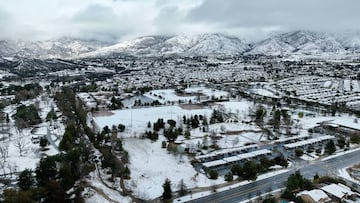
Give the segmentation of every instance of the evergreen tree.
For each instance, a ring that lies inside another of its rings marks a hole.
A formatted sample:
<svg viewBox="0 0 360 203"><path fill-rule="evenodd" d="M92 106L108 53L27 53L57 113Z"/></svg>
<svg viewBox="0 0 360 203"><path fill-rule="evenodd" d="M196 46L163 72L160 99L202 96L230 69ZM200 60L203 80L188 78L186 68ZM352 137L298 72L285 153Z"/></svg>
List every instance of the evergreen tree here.
<svg viewBox="0 0 360 203"><path fill-rule="evenodd" d="M30 169L26 169L20 173L18 179L18 186L23 190L27 190L31 188L34 184L34 177L31 170Z"/></svg>
<svg viewBox="0 0 360 203"><path fill-rule="evenodd" d="M303 177L298 170L297 172L296 172L288 177L288 179L286 183L286 190L291 191L298 190L296 189L305 190L311 190L313 187L311 182Z"/></svg>
<svg viewBox="0 0 360 203"><path fill-rule="evenodd" d="M163 190L164 190L162 195L163 199L168 200L172 198L172 192L171 185L171 181L167 178L164 183L163 186Z"/></svg>
<svg viewBox="0 0 360 203"><path fill-rule="evenodd" d="M262 106L258 106L258 107L255 113L255 121L257 125L262 126L263 126L264 122L264 118L266 115L266 109Z"/></svg>
<svg viewBox="0 0 360 203"><path fill-rule="evenodd" d="M233 179L233 175L231 171L229 171L225 176L225 181L232 181Z"/></svg>
<svg viewBox="0 0 360 203"><path fill-rule="evenodd" d="M236 164L232 166L231 171L234 175L238 175L239 177L243 175L243 168L238 164Z"/></svg>
<svg viewBox="0 0 360 203"><path fill-rule="evenodd" d="M273 114L273 128L278 130L280 126L281 112L280 110L276 110Z"/></svg>
<svg viewBox="0 0 360 203"><path fill-rule="evenodd" d="M342 136L341 135L337 141L337 144L342 150L345 146L346 142L345 137Z"/></svg>
<svg viewBox="0 0 360 203"><path fill-rule="evenodd" d="M336 147L333 141L334 140L330 140L326 145L325 147L325 151L329 154L333 154L336 150Z"/></svg>
<svg viewBox="0 0 360 203"><path fill-rule="evenodd" d="M186 195L187 192L186 187L186 186L183 179L181 179L179 184L180 186L179 194L182 195L180 196Z"/></svg>
<svg viewBox="0 0 360 203"><path fill-rule="evenodd" d="M119 132L124 132L125 130L125 125L121 124L119 124L118 127ZM150 125L151 125L151 124L150 123Z"/></svg>
<svg viewBox="0 0 360 203"><path fill-rule="evenodd" d="M50 180L55 179L57 172L56 159L58 158L55 156L48 156L50 157L43 158L40 160L39 165L36 169L36 178L38 186L43 186Z"/></svg>
<svg viewBox="0 0 360 203"><path fill-rule="evenodd" d="M5 203L31 203L35 202L32 198L33 195L31 191L29 190L23 191L25 190L18 190L18 191L14 189L4 189L2 195L2 202Z"/></svg>
<svg viewBox="0 0 360 203"><path fill-rule="evenodd" d="M74 146L75 139L77 138L78 134L77 130L74 123L69 123L66 128L62 139L59 144L59 149L64 151L68 151L70 149Z"/></svg>
<svg viewBox="0 0 360 203"><path fill-rule="evenodd" d="M48 141L46 137L44 136L40 138L40 142L39 143L40 147L44 148L45 147L48 145Z"/></svg>
<svg viewBox="0 0 360 203"><path fill-rule="evenodd" d="M218 172L215 170L209 170L208 174L209 172L209 178L212 179L217 179L218 177Z"/></svg>
<svg viewBox="0 0 360 203"><path fill-rule="evenodd" d="M252 161L249 161L245 163L243 167L243 175L244 179L249 180L256 180L258 171L258 168L257 164Z"/></svg>
<svg viewBox="0 0 360 203"><path fill-rule="evenodd" d="M166 148L167 144L166 141L162 141L162 148Z"/></svg>
<svg viewBox="0 0 360 203"><path fill-rule="evenodd" d="M188 130L186 130L184 136L186 139L190 139L191 135L190 131Z"/></svg>
<svg viewBox="0 0 360 203"><path fill-rule="evenodd" d="M66 193L62 186L57 182L53 180L50 180L45 186L45 198L44 202L59 203L67 202L66 201Z"/></svg>
<svg viewBox="0 0 360 203"><path fill-rule="evenodd" d="M6 113L6 123L9 123L10 121L9 115L10 114Z"/></svg>

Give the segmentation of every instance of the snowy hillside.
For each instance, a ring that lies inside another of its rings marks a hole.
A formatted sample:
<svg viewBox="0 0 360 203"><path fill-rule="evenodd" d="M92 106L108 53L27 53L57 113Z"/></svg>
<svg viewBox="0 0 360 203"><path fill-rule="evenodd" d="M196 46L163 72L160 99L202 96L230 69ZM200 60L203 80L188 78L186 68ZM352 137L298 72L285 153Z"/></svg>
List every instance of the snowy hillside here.
<svg viewBox="0 0 360 203"><path fill-rule="evenodd" d="M250 44L238 38L218 33L193 35L161 36L162 35L140 37L115 44L102 42L94 40L85 40L69 38L62 38L55 40L39 41L35 42L15 41L0 41L0 56L7 57L11 57L16 56L32 58L89 58L101 57L120 54L126 54L144 56L150 56L169 55L173 54L189 56L204 55L237 55L242 54L253 55L257 54L264 55L298 55L331 56L338 55L343 56L360 53L360 33L353 33L333 34L299 30L275 35L264 40Z"/></svg>
<svg viewBox="0 0 360 203"><path fill-rule="evenodd" d="M169 37L159 36L142 37L132 40L123 42L112 46L99 49L99 50L81 55L80 57L96 57L124 53L138 55L166 55L170 54L191 55L230 55L243 54L252 55L256 54L267 55L330 55L336 54L344 55L356 53L360 53L360 35L356 34L339 35L308 31L293 31L272 36L262 41L251 44L246 43L238 38L227 36L223 34L205 34L189 36L182 35Z"/></svg>
<svg viewBox="0 0 360 203"><path fill-rule="evenodd" d="M0 43L0 56L10 56L14 55L17 51L15 47L15 44L10 42L10 41L1 40Z"/></svg>
<svg viewBox="0 0 360 203"><path fill-rule="evenodd" d="M268 55L289 54L293 54L291 53L310 55L314 54L335 53L345 53L346 49L337 36L325 33L321 33L308 31L294 31L273 36L267 39L254 44L253 45L253 49L247 54L263 54Z"/></svg>
<svg viewBox="0 0 360 203"><path fill-rule="evenodd" d="M0 41L0 56L8 57L11 56L16 56L32 58L39 58L43 59L50 58L66 58L76 56L80 54L93 51L105 46L107 46L110 44L94 40L84 40L64 37L59 39L54 40L38 41L34 42L28 41Z"/></svg>
<svg viewBox="0 0 360 203"><path fill-rule="evenodd" d="M193 55L211 55L215 54L226 55L234 55L243 53L251 47L236 37L232 37L221 34L202 34L200 35L187 36L183 35L169 37L161 36L155 36L141 37L133 40L127 41L108 47L103 48L91 53L82 54L81 57L92 57L109 55L119 53L125 53L137 55L166 55L170 54Z"/></svg>
<svg viewBox="0 0 360 203"><path fill-rule="evenodd" d="M339 36L339 41L341 42L345 49L351 52L353 52L360 53L360 33L346 33Z"/></svg>

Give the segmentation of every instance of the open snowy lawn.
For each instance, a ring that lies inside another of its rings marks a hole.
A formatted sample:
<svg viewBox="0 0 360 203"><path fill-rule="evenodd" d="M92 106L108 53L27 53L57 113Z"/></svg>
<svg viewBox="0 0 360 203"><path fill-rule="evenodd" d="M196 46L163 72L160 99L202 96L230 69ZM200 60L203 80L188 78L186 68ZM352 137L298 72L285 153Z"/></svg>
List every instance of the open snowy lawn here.
<svg viewBox="0 0 360 203"><path fill-rule="evenodd" d="M261 133L244 133L240 135L226 135L221 139L217 141L217 145L218 144L220 148L227 148L238 147L243 146L249 143L259 143L261 135ZM263 136L261 140L265 140L267 136Z"/></svg>
<svg viewBox="0 0 360 203"><path fill-rule="evenodd" d="M110 127L113 125L124 124L133 131L143 131L146 127L148 121L155 122L160 118L162 118L165 120L172 119L178 122L182 122L182 116L190 117L192 115L206 115L209 119L213 110L209 108L199 109L194 109L188 110L175 105L176 106L169 106L153 107L145 108L127 109L111 111L112 115L108 116L98 116L93 118L100 130L107 125ZM244 101L239 102L219 102L220 106L224 106L227 112L230 112L240 116L242 118L248 117L247 116L248 109L252 106L252 103ZM240 126L240 124L237 125Z"/></svg>
<svg viewBox="0 0 360 203"><path fill-rule="evenodd" d="M178 184L182 178L187 187L188 188L208 186L215 184L223 183L225 178L221 177L217 180L209 180L205 175L197 173L185 155L182 156L170 154L166 149L161 148L162 136L160 136L158 141L154 143L147 139L128 138L124 140L124 148L129 152L130 158L130 163L129 167L131 172L131 180L127 181L127 185L131 188L136 196L149 200L161 196L163 191L162 186L166 178L169 178L172 184L173 191L179 190ZM196 176L196 181L193 180Z"/></svg>
<svg viewBox="0 0 360 203"><path fill-rule="evenodd" d="M180 100L184 101L183 102L187 103L190 101L188 100L195 101L197 97L195 96L177 96L174 89L163 89L161 90L153 90L149 92L144 94L144 96L146 96L152 99L157 100L162 103L169 102L167 101L173 102L177 102Z"/></svg>
<svg viewBox="0 0 360 203"><path fill-rule="evenodd" d="M191 146L196 146L198 143L203 144L205 135L209 135L211 131L217 133L221 138L216 141L216 142L220 148L227 148L238 147L243 146L248 143L257 143L261 141L266 140L266 136L263 136L260 141L261 134L262 133L248 132L245 131L249 131L261 131L255 126L246 124L238 123L223 123L219 124L215 124L209 125L209 132L204 132L200 129L191 130L191 135L190 139L187 139L182 136L180 136L177 140L181 141L185 144L189 144ZM223 129L229 132L238 131L240 133L232 134L219 134ZM211 139L209 136L207 139L209 145L211 145ZM240 132L240 131L244 131L245 132Z"/></svg>
<svg viewBox="0 0 360 203"><path fill-rule="evenodd" d="M301 119L300 120L300 124L301 122L303 128L306 129L312 128L318 125L318 123L320 123L326 121L331 121L331 123L340 125L347 126L355 128L360 128L360 124L359 123L355 123L355 117L346 115L342 115L341 117L335 116L321 116L313 118L305 117Z"/></svg>
<svg viewBox="0 0 360 203"><path fill-rule="evenodd" d="M189 87L191 88L186 88L185 91L187 93L201 93L211 98L211 97L220 98L220 97L225 98L227 97L229 93L221 90L212 89L204 87Z"/></svg>
<svg viewBox="0 0 360 203"><path fill-rule="evenodd" d="M146 96L150 98L155 100L159 100L161 103L170 102L177 102L180 100L186 103L190 101L190 100L193 102L198 100L198 96L180 96L176 95L176 93L174 89L161 89L159 90L153 90L149 92L144 94L144 96ZM217 98L219 99L228 97L229 93L224 91L202 87L191 87L185 89L185 93L190 93L195 94L199 93L209 98Z"/></svg>
<svg viewBox="0 0 360 203"><path fill-rule="evenodd" d="M254 104L253 102L250 102L246 100L240 100L242 101L237 101L219 102L218 104L222 105L225 107L226 111L232 113L239 114L241 114L237 116L240 116L242 118L247 117L248 113L250 108L253 108Z"/></svg>
<svg viewBox="0 0 360 203"><path fill-rule="evenodd" d="M221 123L213 124L209 125L209 129L210 133L212 131L219 133L225 133L225 135L228 131L229 133L237 131L259 131L260 133L261 129L257 126L252 124L247 124L240 122L236 122L238 123Z"/></svg>
<svg viewBox="0 0 360 203"><path fill-rule="evenodd" d="M155 122L160 118L163 118L165 122L169 119L172 119L178 122L182 120L182 116L186 115L189 117L196 114L199 115L204 115L210 116L212 111L211 109L201 109L189 110L183 109L178 106L163 106L161 107L157 107L134 109L128 109L112 111L113 115L108 116L94 117L94 119L98 127L101 129L106 126L106 125L110 127L113 125L124 124L129 130L131 127L131 131L144 132L147 126L148 121Z"/></svg>

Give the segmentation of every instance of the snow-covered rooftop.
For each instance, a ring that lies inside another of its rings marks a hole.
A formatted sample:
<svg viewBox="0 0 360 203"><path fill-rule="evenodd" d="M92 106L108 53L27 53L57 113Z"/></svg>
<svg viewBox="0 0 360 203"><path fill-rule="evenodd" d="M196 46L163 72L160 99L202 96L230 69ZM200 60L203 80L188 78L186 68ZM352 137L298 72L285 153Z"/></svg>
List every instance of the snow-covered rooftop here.
<svg viewBox="0 0 360 203"><path fill-rule="evenodd" d="M258 147L258 145L256 144L252 144L254 145L249 145L241 147L232 148L228 149L224 149L213 152L208 154L198 156L194 157L197 159L201 159L208 158L220 155L236 152L240 152L240 151L249 149Z"/></svg>
<svg viewBox="0 0 360 203"><path fill-rule="evenodd" d="M352 195L357 193L352 192L350 188L344 185L339 183L340 184L333 184L335 183L328 185L321 188L324 191L341 199L347 195Z"/></svg>
<svg viewBox="0 0 360 203"><path fill-rule="evenodd" d="M307 191L307 190L300 192L297 196L305 195L309 195L315 202L320 202L320 200L323 200L322 202L327 202L325 201L324 200L330 200L330 199L326 193L321 190L317 189L313 189L315 190Z"/></svg>
<svg viewBox="0 0 360 203"><path fill-rule="evenodd" d="M318 137L306 140L304 140L297 142L284 145L285 148L294 148L310 144L327 140L334 139L334 136L326 135L324 136Z"/></svg>
<svg viewBox="0 0 360 203"><path fill-rule="evenodd" d="M259 156L271 153L271 151L266 149L263 149L259 150L242 154L234 156L232 156L218 160L207 162L202 164L207 168L212 167L224 165L228 163L230 163L242 160Z"/></svg>

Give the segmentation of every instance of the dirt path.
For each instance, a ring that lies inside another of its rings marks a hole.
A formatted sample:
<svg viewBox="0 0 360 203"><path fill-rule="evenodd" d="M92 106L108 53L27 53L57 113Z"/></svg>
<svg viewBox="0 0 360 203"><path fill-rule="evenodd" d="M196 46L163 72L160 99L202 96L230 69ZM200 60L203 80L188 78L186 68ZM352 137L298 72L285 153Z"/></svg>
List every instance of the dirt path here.
<svg viewBox="0 0 360 203"><path fill-rule="evenodd" d="M97 192L99 194L105 199L110 202L115 203L122 203L120 202L119 202L115 200L114 200L111 198L106 194L105 194L103 190L96 187L88 183L87 183L83 186L91 188Z"/></svg>

